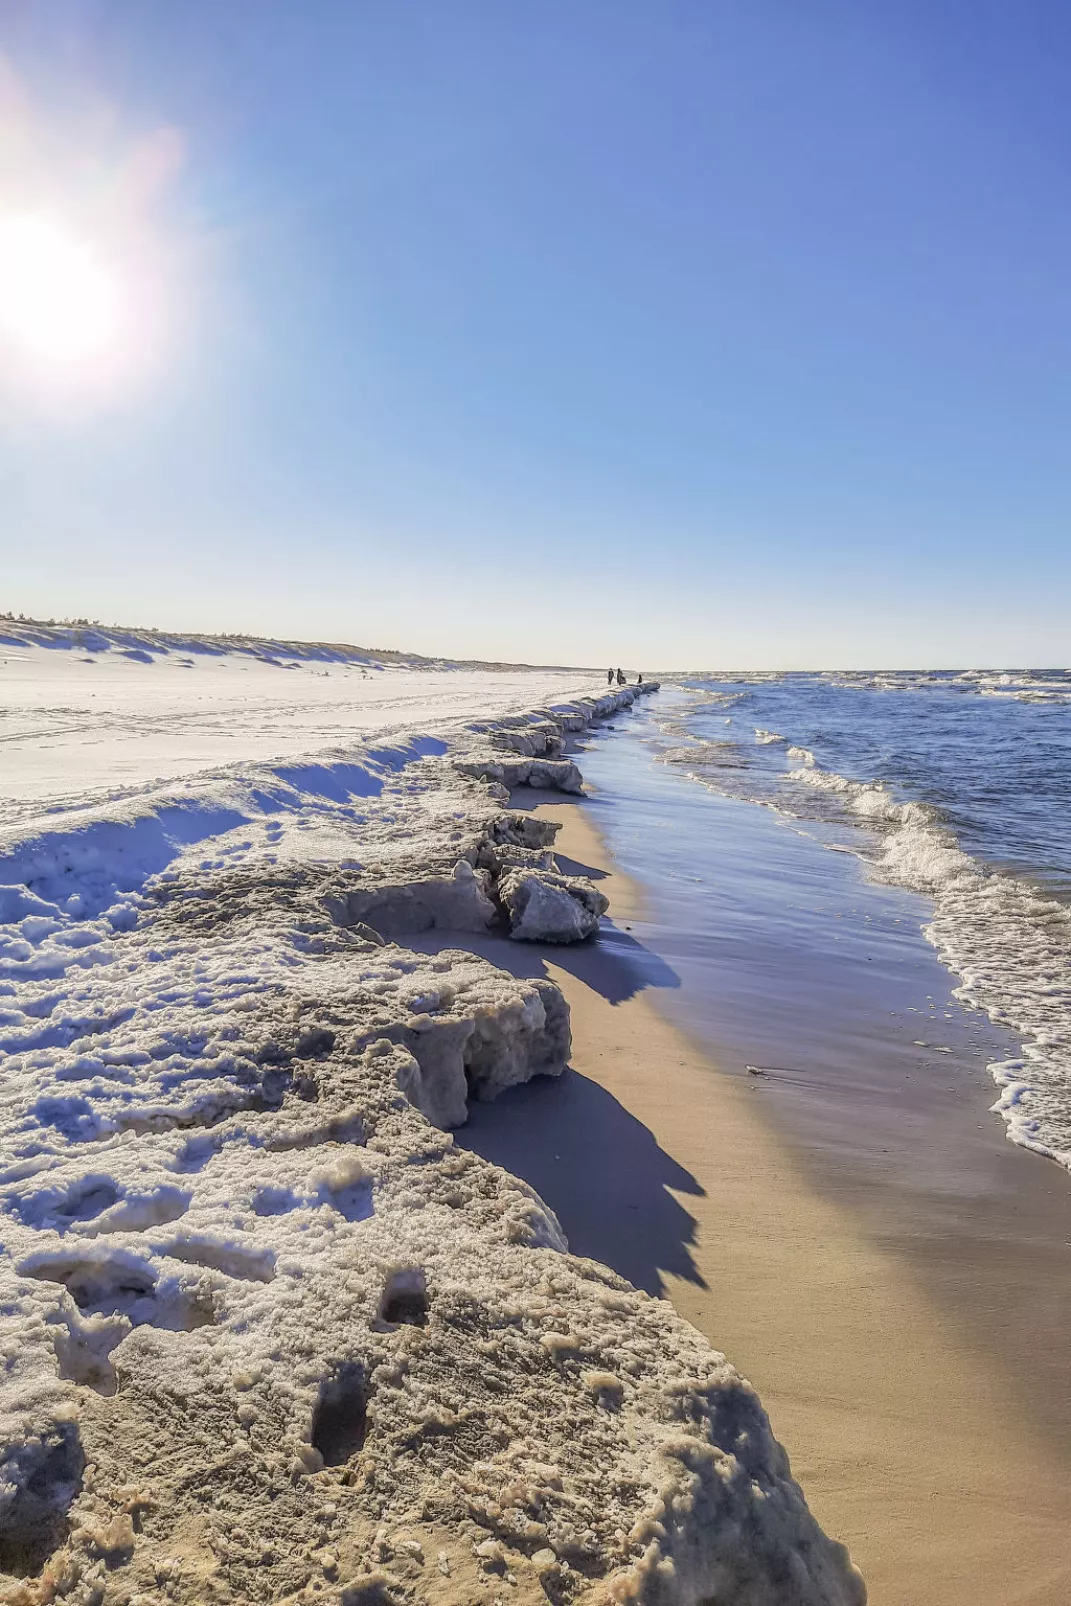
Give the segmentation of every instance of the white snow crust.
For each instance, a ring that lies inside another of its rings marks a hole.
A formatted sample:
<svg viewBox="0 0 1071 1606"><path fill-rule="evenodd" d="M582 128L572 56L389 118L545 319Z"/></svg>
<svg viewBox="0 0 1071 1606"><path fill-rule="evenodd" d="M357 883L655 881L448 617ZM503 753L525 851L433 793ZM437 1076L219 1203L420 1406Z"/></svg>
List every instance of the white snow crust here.
<svg viewBox="0 0 1071 1606"><path fill-rule="evenodd" d="M373 738L381 741L428 731L459 730L470 720L523 714L540 702L563 701L590 690L593 676L580 671L483 668L340 647L255 639L164 635L153 632L34 625L0 618L0 831L14 825L22 834L44 808L118 799L236 759L271 762Z"/></svg>
<svg viewBox="0 0 1071 1606"><path fill-rule="evenodd" d="M664 1302L639 1293L606 1268L570 1256L557 1219L527 1185L455 1146L447 1128L464 1120L468 1100L565 1067L570 1047L568 1009L552 982L515 979L462 947L420 956L393 940L436 925L462 933L513 917L516 885L549 885L579 908L576 879L558 875L547 822L509 808L504 784L580 785L562 736L633 702L630 688L610 694L307 756L262 760L62 808L20 836L10 821L0 871L0 1594L4 1606L320 1601L329 1606L519 1602L856 1605L865 1592L844 1551L817 1529L751 1386Z"/></svg>

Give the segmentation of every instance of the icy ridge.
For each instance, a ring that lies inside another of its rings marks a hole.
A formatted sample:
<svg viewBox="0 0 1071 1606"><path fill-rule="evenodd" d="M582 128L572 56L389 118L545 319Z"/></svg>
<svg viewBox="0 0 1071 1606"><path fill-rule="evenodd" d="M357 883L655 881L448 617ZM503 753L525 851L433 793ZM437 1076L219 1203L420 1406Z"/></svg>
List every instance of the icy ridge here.
<svg viewBox="0 0 1071 1606"><path fill-rule="evenodd" d="M776 1602L859 1602L864 1592L844 1553L815 1526L752 1389L667 1304L638 1293L606 1269L570 1256L556 1218L526 1185L456 1147L445 1128L464 1119L466 1102L567 1063L568 1009L553 983L517 980L463 949L419 956L355 914L352 899L401 888L437 922L501 916L503 879L557 874L545 823L509 809L502 785L572 783L561 738L630 704L634 688L398 751L331 755L292 774L214 777L207 793L8 847L2 877L0 1168L0 1597L6 1606L162 1606L163 1602L318 1600L333 1606L494 1600L577 1602Z"/></svg>

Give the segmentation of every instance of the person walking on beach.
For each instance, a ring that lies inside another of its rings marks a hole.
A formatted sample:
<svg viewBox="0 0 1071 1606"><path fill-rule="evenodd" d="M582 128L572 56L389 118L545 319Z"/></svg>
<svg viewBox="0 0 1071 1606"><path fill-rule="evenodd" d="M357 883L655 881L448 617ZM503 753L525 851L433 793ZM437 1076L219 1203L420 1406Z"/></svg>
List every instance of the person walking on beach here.
<svg viewBox="0 0 1071 1606"><path fill-rule="evenodd" d="M611 667L608 671L608 679L607 681L608 685L612 685L614 680L614 671Z"/></svg>
<svg viewBox="0 0 1071 1606"><path fill-rule="evenodd" d="M622 669L619 666L616 673L616 677L618 685L626 685L626 678L623 673Z"/></svg>

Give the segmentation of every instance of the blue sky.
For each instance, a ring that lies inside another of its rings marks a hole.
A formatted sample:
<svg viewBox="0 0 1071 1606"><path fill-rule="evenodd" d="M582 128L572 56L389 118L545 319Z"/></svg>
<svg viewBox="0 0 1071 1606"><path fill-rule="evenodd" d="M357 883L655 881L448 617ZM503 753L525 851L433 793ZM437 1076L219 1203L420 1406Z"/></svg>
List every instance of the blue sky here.
<svg viewBox="0 0 1071 1606"><path fill-rule="evenodd" d="M67 404L0 378L0 608L167 626L245 630L495 658L666 667L1067 663L1071 567L1071 12L1062 0L806 0L482 0L318 0L267 6L260 0L109 0L101 4L8 0L0 8L0 215L14 194L12 117L42 152L52 205L170 139L181 150L138 220L166 292L166 337L146 370L110 393Z"/></svg>

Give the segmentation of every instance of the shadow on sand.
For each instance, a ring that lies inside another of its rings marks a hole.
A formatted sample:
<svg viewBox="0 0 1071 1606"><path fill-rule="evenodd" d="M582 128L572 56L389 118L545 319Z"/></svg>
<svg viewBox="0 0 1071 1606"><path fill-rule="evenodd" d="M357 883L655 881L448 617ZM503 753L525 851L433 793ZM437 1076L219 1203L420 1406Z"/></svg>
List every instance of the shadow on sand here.
<svg viewBox="0 0 1071 1606"><path fill-rule="evenodd" d="M692 1253L696 1230L694 1219L668 1190L699 1196L703 1191L693 1176L662 1150L649 1130L600 1085L569 1068L558 1078L541 1078L510 1090L492 1104L474 1104L466 1127L455 1132L455 1142L527 1181L556 1212L574 1254L601 1261L653 1296L664 1294L663 1271L705 1287Z"/></svg>
<svg viewBox="0 0 1071 1606"><path fill-rule="evenodd" d="M467 1124L454 1133L457 1143L529 1182L558 1216L573 1253L603 1262L651 1295L664 1295L663 1271L705 1287L692 1255L696 1227L692 1216L667 1190L698 1196L704 1191L694 1177L659 1146L651 1132L598 1083L570 1068L559 1078L541 1078L511 1090L491 1104L473 1104ZM671 968L612 922L605 922L599 940L570 947L518 943L501 936L433 932L405 938L407 946L427 954L461 946L519 977L547 977L547 960L578 979L614 1006L649 986L678 987L680 980Z"/></svg>
<svg viewBox="0 0 1071 1606"><path fill-rule="evenodd" d="M457 948L476 953L517 977L548 979L547 962L570 974L614 1006L628 1000L650 986L676 990L681 984L676 972L658 956L612 922L604 919L598 939L567 946L515 942L501 936L437 930L428 933L408 934L402 939L408 948L429 954Z"/></svg>

